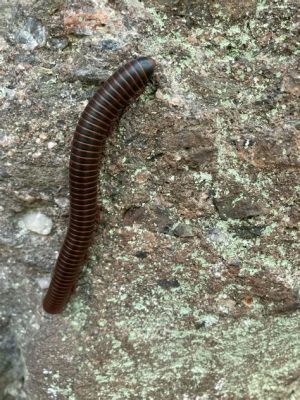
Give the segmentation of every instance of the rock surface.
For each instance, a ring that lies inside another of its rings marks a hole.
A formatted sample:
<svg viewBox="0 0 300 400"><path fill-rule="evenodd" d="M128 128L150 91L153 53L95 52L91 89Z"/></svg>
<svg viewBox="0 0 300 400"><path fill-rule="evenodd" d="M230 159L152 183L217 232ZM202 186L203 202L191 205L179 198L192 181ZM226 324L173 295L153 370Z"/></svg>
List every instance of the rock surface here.
<svg viewBox="0 0 300 400"><path fill-rule="evenodd" d="M3 1L0 7L0 56L1 70L0 105L0 264L0 400L53 400L138 399L172 400L241 399L295 400L300 398L300 255L299 248L300 142L297 2L292 0L243 1L232 0L216 1L115 0L67 1ZM101 176L102 220L76 293L63 315L46 316L41 309L41 302L66 229L68 218L68 159L72 132L80 113L97 86L125 60L144 54L153 56L158 62L154 82L124 116L117 131L109 141ZM19 223L26 215L46 215L47 230L25 230Z"/></svg>

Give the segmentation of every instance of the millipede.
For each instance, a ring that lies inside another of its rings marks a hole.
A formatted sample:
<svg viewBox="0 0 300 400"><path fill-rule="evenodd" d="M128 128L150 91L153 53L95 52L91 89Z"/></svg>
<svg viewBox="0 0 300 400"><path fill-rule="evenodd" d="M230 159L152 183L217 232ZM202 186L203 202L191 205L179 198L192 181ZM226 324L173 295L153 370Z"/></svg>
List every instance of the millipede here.
<svg viewBox="0 0 300 400"><path fill-rule="evenodd" d="M99 212L98 199L98 183L99 173L107 139L115 129L121 117L131 102L135 100L143 91L151 79L155 68L155 61L149 57L139 57L120 67L95 93L88 103L80 117L72 140L69 167L69 181L70 203L69 223L66 235L55 265L50 284L43 301L43 307L46 312L53 314L62 312L75 289L82 267L84 263L95 232L95 226Z"/></svg>

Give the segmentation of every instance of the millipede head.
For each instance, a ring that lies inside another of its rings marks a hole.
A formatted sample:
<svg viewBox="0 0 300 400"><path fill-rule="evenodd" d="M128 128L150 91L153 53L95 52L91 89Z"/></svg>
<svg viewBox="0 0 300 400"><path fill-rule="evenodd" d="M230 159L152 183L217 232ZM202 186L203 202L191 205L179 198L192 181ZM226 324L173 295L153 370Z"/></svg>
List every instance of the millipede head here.
<svg viewBox="0 0 300 400"><path fill-rule="evenodd" d="M154 60L150 57L138 57L136 61L141 65L146 74L149 80L152 77L155 67L156 64Z"/></svg>

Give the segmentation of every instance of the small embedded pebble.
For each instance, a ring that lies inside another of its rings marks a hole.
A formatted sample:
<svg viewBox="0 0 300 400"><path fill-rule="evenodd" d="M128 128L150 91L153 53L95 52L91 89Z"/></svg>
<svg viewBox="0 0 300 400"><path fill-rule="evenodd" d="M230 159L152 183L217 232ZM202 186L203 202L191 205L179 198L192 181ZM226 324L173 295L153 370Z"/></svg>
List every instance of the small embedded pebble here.
<svg viewBox="0 0 300 400"><path fill-rule="evenodd" d="M6 179L10 177L10 175L5 169L1 169L0 167L0 181Z"/></svg>
<svg viewBox="0 0 300 400"><path fill-rule="evenodd" d="M29 193L28 192L22 193L15 192L15 194L18 199L22 201L30 204L37 200L37 197L32 195Z"/></svg>
<svg viewBox="0 0 300 400"><path fill-rule="evenodd" d="M220 216L220 218L226 220L230 218L233 219L247 219L258 216L262 214L262 210L258 202L251 198L251 196L245 193L243 195L244 199L238 200L236 194L222 197L224 198L214 198L213 203L216 209Z"/></svg>
<svg viewBox="0 0 300 400"><path fill-rule="evenodd" d="M67 38L52 38L48 41L47 45L53 49L58 50L64 50L69 44L69 42Z"/></svg>
<svg viewBox="0 0 300 400"><path fill-rule="evenodd" d="M47 36L45 27L41 23L40 21L33 17L29 17L25 22L22 28L17 32L16 37L16 41L24 46L24 48L28 50L32 50L38 47L42 47L46 42L46 36Z"/></svg>
<svg viewBox="0 0 300 400"><path fill-rule="evenodd" d="M107 73L101 69L96 67L90 66L83 66L85 67L80 67L71 72L71 80L78 80L84 83L91 84L99 85L100 84L107 79Z"/></svg>
<svg viewBox="0 0 300 400"><path fill-rule="evenodd" d="M37 212L33 211L35 212L30 212L23 216L23 217L20 222L21 226L24 226L27 230L43 235L47 235L51 232L52 226L52 220L44 214L40 212Z"/></svg>
<svg viewBox="0 0 300 400"><path fill-rule="evenodd" d="M193 234L191 226L188 225L183 223L178 223L173 229L173 234L178 237L193 237Z"/></svg>
<svg viewBox="0 0 300 400"><path fill-rule="evenodd" d="M1 87L0 88L0 98L6 98L10 100L11 100L15 97L16 91L15 89L11 89L7 87L3 86Z"/></svg>
<svg viewBox="0 0 300 400"><path fill-rule="evenodd" d="M107 40L103 40L100 45L102 51L110 51L114 50L118 48L118 43L116 41L109 39L105 39Z"/></svg>
<svg viewBox="0 0 300 400"><path fill-rule="evenodd" d="M215 227L214 227L208 230L208 236L211 241L217 243L222 243L227 244L228 242L228 236L223 233L222 231Z"/></svg>
<svg viewBox="0 0 300 400"><path fill-rule="evenodd" d="M148 253L144 251L140 250L142 251L137 251L135 254L135 255L137 258L141 258L143 259L147 257L148 255Z"/></svg>
<svg viewBox="0 0 300 400"><path fill-rule="evenodd" d="M177 288L180 287L180 284L178 280L176 279L161 279L157 282L159 286L165 289L173 288Z"/></svg>

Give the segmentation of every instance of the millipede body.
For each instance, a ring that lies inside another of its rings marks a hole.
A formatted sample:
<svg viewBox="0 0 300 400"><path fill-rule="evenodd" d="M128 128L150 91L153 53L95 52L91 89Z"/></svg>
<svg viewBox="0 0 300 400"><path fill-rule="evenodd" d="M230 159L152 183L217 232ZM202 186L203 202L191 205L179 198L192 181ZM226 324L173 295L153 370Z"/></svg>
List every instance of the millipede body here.
<svg viewBox="0 0 300 400"><path fill-rule="evenodd" d="M151 78L155 67L155 62L150 57L139 57L121 67L103 84L89 101L80 118L73 137L69 167L70 203L70 211L69 224L65 238L56 263L50 285L43 301L43 307L45 311L52 314L61 312L64 308L75 288L82 266L86 259L88 250L94 234L98 211L97 199L99 170L104 153L106 141L113 131L123 113L131 102L140 95Z"/></svg>

